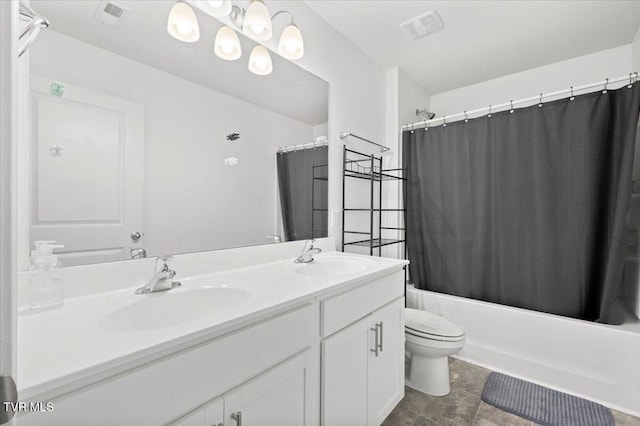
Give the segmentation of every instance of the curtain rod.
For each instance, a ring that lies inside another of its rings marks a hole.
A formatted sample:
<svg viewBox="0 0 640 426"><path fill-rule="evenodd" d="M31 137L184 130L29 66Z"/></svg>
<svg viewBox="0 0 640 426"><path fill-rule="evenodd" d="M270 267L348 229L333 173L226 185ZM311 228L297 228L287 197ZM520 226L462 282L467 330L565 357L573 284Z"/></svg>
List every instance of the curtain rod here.
<svg viewBox="0 0 640 426"><path fill-rule="evenodd" d="M316 142L316 141L309 143L295 145L291 146L281 147L277 149L277 153L284 153L294 151L310 149L313 149L324 146L328 146L328 140L322 140Z"/></svg>
<svg viewBox="0 0 640 426"><path fill-rule="evenodd" d="M608 85L625 81L630 85L638 80L638 72L632 72L627 76L619 77L579 86L548 93L517 100L494 105L460 113L449 115L445 115L429 120L405 124L400 128L403 130L412 130L416 128L427 127L432 124L444 124L462 119L469 119L473 115L488 112L489 114L507 109L513 109L513 105L537 101L541 105L544 98L554 97L569 94L572 96L577 92L584 90L601 86L603 87L603 91L607 90Z"/></svg>
<svg viewBox="0 0 640 426"><path fill-rule="evenodd" d="M354 134L349 132L342 132L340 135L340 139L344 139L350 136L380 147L380 152L385 152L390 150L390 148L372 141Z"/></svg>

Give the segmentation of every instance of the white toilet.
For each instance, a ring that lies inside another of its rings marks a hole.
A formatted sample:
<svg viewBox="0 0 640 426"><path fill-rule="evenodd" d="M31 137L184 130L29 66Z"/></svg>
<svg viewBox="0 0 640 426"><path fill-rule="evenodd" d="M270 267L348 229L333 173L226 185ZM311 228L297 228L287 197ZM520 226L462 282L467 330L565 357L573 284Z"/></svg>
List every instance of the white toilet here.
<svg viewBox="0 0 640 426"><path fill-rule="evenodd" d="M427 394L437 396L444 396L450 392L448 356L456 353L464 346L465 338L464 330L441 316L421 310L406 308L405 312L406 322L405 326L406 350L410 355L410 363L407 367L406 376L406 385Z"/></svg>

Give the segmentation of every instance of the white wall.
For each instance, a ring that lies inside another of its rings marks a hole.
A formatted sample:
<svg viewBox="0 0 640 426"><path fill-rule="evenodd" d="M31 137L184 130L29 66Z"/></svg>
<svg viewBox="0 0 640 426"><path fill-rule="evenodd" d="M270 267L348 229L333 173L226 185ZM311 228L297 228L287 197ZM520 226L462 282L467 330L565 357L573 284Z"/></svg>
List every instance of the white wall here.
<svg viewBox="0 0 640 426"><path fill-rule="evenodd" d="M274 151L279 146L311 142L313 135L312 126L264 109L54 32L45 31L31 49L32 73L143 104L145 111L145 164L144 237L142 244L150 255L185 252L263 243L265 235L274 234L277 214ZM232 167L223 166L223 158L238 157L239 165ZM225 136L234 131L242 136L235 142L228 142Z"/></svg>
<svg viewBox="0 0 640 426"><path fill-rule="evenodd" d="M328 134L328 123L329 122L313 126L313 136L314 140L318 137L323 136L327 136Z"/></svg>
<svg viewBox="0 0 640 426"><path fill-rule="evenodd" d="M468 110L485 107L523 98L531 97L539 93L545 93L615 77L628 75L632 68L631 59L631 51L631 44L539 67L446 92L433 95L431 99L431 110L439 116L458 113Z"/></svg>
<svg viewBox="0 0 640 426"><path fill-rule="evenodd" d="M632 43L632 72L640 72L640 27L636 34Z"/></svg>
<svg viewBox="0 0 640 426"><path fill-rule="evenodd" d="M402 136L401 125L407 123L416 121L415 109L430 109L430 95L427 91L397 67L387 71L386 76L387 103L386 107L387 121L387 137L391 151L384 155L385 168L400 168L402 160L401 155L401 140ZM386 189L385 198L386 206L393 208L403 206L401 182L390 182L384 184ZM383 225L391 227L402 227L402 214L387 214ZM404 245L390 246L383 251L383 255L391 257L404 257ZM385 231L385 237L403 239L404 232Z"/></svg>

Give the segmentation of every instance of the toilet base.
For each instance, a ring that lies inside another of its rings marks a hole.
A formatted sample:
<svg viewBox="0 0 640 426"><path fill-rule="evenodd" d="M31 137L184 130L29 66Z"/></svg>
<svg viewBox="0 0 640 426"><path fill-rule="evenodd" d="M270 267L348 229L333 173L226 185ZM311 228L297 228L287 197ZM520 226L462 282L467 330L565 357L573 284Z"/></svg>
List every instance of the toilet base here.
<svg viewBox="0 0 640 426"><path fill-rule="evenodd" d="M424 393L434 396L444 396L450 393L448 356L433 358L428 358L413 355L411 358L409 374L405 381L407 386Z"/></svg>

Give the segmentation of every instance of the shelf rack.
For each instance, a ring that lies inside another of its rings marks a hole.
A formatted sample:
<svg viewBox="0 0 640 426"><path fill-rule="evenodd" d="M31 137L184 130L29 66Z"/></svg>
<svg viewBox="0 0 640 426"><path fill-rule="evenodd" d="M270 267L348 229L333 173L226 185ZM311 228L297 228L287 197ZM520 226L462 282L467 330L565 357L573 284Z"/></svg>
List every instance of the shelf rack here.
<svg viewBox="0 0 640 426"><path fill-rule="evenodd" d="M326 237L327 233L327 229L316 229L316 222L318 222L316 215L321 215L319 223L328 224L328 208L316 207L317 203L316 196L316 185L325 185L325 194L328 189L328 164L322 164L316 165L315 162L312 166L312 188L311 197L312 195L311 203L312 207L311 220L311 226L312 238L319 238ZM326 202L326 196L325 198L325 204Z"/></svg>
<svg viewBox="0 0 640 426"><path fill-rule="evenodd" d="M393 181L402 183L403 199L406 200L406 184L405 169L401 168L391 169L383 169L382 156L378 157L351 150L344 146L343 154L342 222L343 226L342 237L342 251L345 252L345 246L369 247L369 255L374 256L374 250L378 248L378 256L382 256L382 247L397 244L404 244L406 240L406 227L388 227L382 226L384 212L402 212L406 214L406 208L383 208L383 182ZM370 181L369 208L346 208L346 181L351 178ZM349 230L345 228L345 221L346 215L353 212L368 212L369 222L369 231L363 231ZM401 231L404 238L385 238L381 235L386 231ZM378 186L378 200L375 200L376 186ZM405 243L404 257L406 258L406 245ZM377 212L377 220L374 219Z"/></svg>

